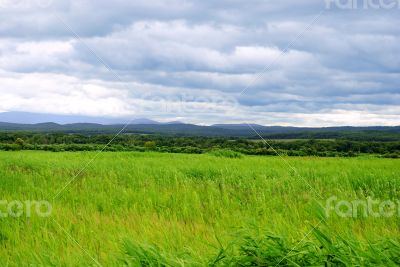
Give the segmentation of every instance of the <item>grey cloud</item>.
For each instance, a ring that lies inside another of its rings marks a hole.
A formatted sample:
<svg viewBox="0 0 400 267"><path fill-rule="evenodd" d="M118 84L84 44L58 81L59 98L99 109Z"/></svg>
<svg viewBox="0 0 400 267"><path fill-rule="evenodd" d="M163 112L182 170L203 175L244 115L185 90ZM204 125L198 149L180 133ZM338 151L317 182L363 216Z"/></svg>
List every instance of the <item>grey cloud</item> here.
<svg viewBox="0 0 400 267"><path fill-rule="evenodd" d="M123 1L63 1L54 1L51 6L44 8L32 5L25 7L2 7L0 11L2 18L0 25L0 69L6 73L20 74L29 77L37 73L47 75L62 74L65 80L73 79L84 84L91 83L95 80L117 87L130 99L120 99L125 107L119 113L137 112L136 106L149 102L149 96L175 100L188 95L198 99L202 96L236 98L243 116L261 120L264 113L273 113L276 118L270 120L296 121L284 119L281 113L294 114L310 114L298 120L336 123L341 121L338 110L348 110L350 114L366 113L371 122L377 122L378 112L387 123L395 121L389 116L397 113L395 106L399 105L400 51L398 44L400 40L399 17L395 10L324 10L326 2L317 0L283 1L191 1L187 0ZM116 72L123 82L108 71L98 59L58 20L57 16L61 17L82 39L97 54ZM226 112L218 115L188 114L188 120L198 122L204 120L233 120ZM308 31L303 31L321 10L325 11ZM319 112L328 116L321 120L311 114ZM114 93L112 103L118 103L118 95ZM68 109L79 113L79 107L74 108L69 105ZM92 97L87 100L97 110ZM251 84L242 96L238 93ZM66 82L63 90L67 90L71 83ZM154 115L163 116L162 112L154 111ZM25 109L22 101L17 108ZM82 109L82 113L89 113L88 109ZM263 76L257 76L264 69ZM167 114L173 118L173 111ZM303 33L297 40L296 35ZM55 93L50 97L54 101Z"/></svg>

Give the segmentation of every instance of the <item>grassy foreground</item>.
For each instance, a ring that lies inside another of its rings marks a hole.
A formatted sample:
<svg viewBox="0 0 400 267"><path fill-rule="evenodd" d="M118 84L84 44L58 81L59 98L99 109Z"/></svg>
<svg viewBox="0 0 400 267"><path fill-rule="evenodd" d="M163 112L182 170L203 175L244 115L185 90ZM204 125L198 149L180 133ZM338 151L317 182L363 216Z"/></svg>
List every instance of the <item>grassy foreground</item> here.
<svg viewBox="0 0 400 267"><path fill-rule="evenodd" d="M400 216L356 218L326 217L323 208L330 196L349 201L372 196L376 199L400 199L400 161L393 159L361 158L285 158L287 162L296 169L297 173L278 157L247 156L239 158L228 158L216 155L195 155L127 152L102 152L63 192L54 197L97 152L58 153L31 151L0 152L0 191L2 200L48 200L54 208L50 217L0 218L0 266L214 266L311 266L395 266L400 263Z"/></svg>

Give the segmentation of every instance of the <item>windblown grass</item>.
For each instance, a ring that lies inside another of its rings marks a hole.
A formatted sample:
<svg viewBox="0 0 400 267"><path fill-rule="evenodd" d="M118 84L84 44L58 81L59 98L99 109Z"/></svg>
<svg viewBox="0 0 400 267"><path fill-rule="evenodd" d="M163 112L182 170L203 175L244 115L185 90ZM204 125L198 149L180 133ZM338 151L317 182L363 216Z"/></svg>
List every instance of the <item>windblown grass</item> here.
<svg viewBox="0 0 400 267"><path fill-rule="evenodd" d="M335 241L327 234L317 229L312 229L312 238L295 242L290 242L286 239L282 237L266 233L259 235L251 235L251 230L241 233L237 240L226 248L221 248L217 254L206 262L185 256L170 255L155 246L145 246L126 241L124 245L125 251L125 256L121 261L124 265L131 266L171 266L175 267L182 266L398 266L400 263L400 243L393 239L389 239L375 243L363 243L358 240L349 237L345 238L337 237Z"/></svg>
<svg viewBox="0 0 400 267"><path fill-rule="evenodd" d="M216 157L212 155L194 155L147 153L101 153L94 162L81 172L81 168L94 156L96 152L58 153L25 151L21 152L0 152L0 192L3 200L49 200L53 206L52 216L48 218L0 218L0 266L96 266L96 261L105 266L329 266L394 266L399 264L399 217L381 218L341 218L337 216L325 217L321 207L325 204L325 200L334 195L341 199L350 200L371 196L376 198L397 200L400 196L399 161L392 159L362 158L286 158L287 162L294 167L294 172L280 157ZM75 174L80 172L75 180L53 200L57 192L66 185Z"/></svg>

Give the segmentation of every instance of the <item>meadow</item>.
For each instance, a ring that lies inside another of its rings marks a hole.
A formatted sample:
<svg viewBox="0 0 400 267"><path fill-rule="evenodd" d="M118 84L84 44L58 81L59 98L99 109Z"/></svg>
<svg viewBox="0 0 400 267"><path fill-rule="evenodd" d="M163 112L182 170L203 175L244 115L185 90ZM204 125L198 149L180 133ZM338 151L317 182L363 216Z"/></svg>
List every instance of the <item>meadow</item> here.
<svg viewBox="0 0 400 267"><path fill-rule="evenodd" d="M399 215L385 217L361 216L344 218L333 213L328 215L325 208L327 199L333 196L346 201L370 198L395 201L400 198L399 160L378 158L370 156L349 158L287 157L226 155L222 153L206 154L176 154L149 152L87 152L1 151L0 156L0 199L9 201L46 200L52 204L51 216L43 218L38 215L0 218L0 266L396 266L400 264L400 225Z"/></svg>

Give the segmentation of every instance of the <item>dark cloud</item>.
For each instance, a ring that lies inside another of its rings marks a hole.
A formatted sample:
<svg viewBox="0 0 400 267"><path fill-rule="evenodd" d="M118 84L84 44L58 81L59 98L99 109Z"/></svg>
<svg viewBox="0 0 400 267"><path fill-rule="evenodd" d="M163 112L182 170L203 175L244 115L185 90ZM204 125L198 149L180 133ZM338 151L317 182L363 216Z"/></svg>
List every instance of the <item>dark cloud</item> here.
<svg viewBox="0 0 400 267"><path fill-rule="evenodd" d="M15 104L1 105L0 110L31 110L33 101L40 98L43 103L67 96L68 87L75 95L64 99L73 99L77 96L87 97L87 107L68 105L68 112L88 114L98 112L101 107L96 105L93 96L104 97L98 101L121 106L105 109L104 114L115 112L119 114L140 113L141 108L151 112L147 116L177 117L196 122L240 121L245 118L260 122L269 114L270 118L263 123L317 123L333 124L353 120L353 124L370 123L365 120L356 121L361 113L372 125L382 118L382 124L400 124L393 116L399 113L400 44L400 18L397 9L341 9L336 6L326 10L326 2L321 0L282 1L210 1L172 0L100 1L59 1L25 0L16 2L3 0L0 9L0 63L3 100L14 99ZM204 99L209 99L211 106L217 106L220 97L237 100L232 107L225 106L214 115L201 111L207 108ZM199 112L186 113L184 108L176 109L176 102L190 102ZM162 98L173 107L166 110L157 110L157 102ZM11 91L10 85L14 75L19 78L17 91ZM65 112L60 105L48 105L56 112ZM344 111L348 111L348 120L341 120ZM62 83L59 93L52 85ZM96 94L88 94L82 88L93 90ZM31 92L29 102L24 90ZM104 62L112 68L111 72L104 66ZM79 34L79 41L70 29ZM283 112L294 119L284 118ZM113 92L111 97L102 91ZM239 94L247 86L246 92Z"/></svg>

